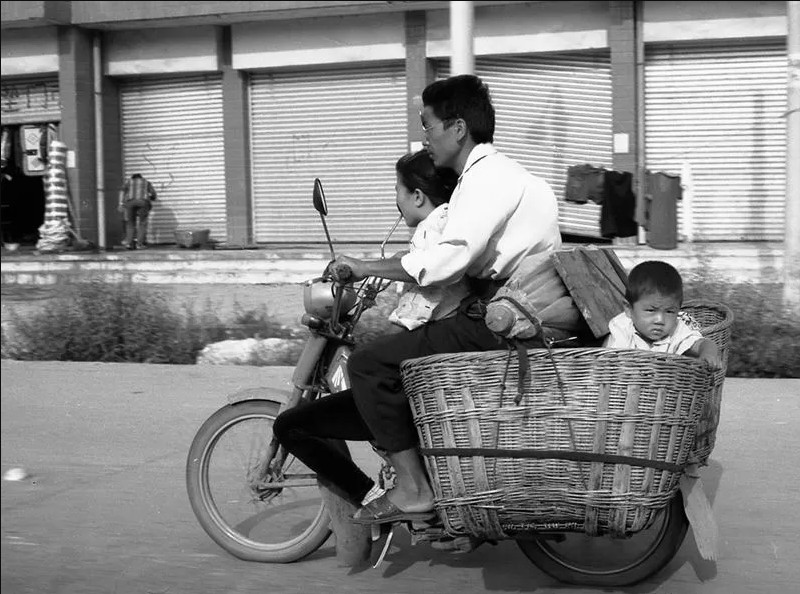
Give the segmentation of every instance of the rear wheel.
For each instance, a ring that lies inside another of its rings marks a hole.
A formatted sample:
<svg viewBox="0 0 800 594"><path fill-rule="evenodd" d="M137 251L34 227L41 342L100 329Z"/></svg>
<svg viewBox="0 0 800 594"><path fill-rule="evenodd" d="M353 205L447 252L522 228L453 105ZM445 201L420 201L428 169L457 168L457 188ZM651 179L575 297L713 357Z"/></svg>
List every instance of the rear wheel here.
<svg viewBox="0 0 800 594"><path fill-rule="evenodd" d="M686 535L688 523L683 507L682 497L678 494L655 520L652 526L627 538L591 537L578 533L566 533L563 538L549 538L541 536L527 540L517 540L517 544L526 556L544 572L564 583L592 586L624 586L637 583L660 571L676 554Z"/></svg>
<svg viewBox="0 0 800 594"><path fill-rule="evenodd" d="M206 420L193 440L187 460L186 478L188 494L192 508L202 527L215 542L237 558L253 561L283 563L296 561L318 549L330 535L329 517L321 496L314 473L292 456L288 456L279 472L270 472L265 481L260 471L272 438L272 425L279 412L279 403L263 400L250 400L223 407Z"/></svg>

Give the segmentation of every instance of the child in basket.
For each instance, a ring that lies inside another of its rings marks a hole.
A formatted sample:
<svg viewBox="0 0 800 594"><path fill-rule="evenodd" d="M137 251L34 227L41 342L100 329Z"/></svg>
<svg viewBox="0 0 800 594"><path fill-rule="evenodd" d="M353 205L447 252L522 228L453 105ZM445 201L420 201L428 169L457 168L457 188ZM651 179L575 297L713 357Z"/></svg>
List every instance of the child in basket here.
<svg viewBox="0 0 800 594"><path fill-rule="evenodd" d="M396 204L408 227L415 228L408 251L423 249L438 243L447 220L448 202L457 182L457 176L449 169L437 170L426 150L401 156L396 165ZM415 285L401 295L397 307L388 317L391 322L412 331L428 322L445 318L455 313L461 301L469 293L465 280L445 287L421 287ZM406 252L401 252L393 257L402 257Z"/></svg>
<svg viewBox="0 0 800 594"><path fill-rule="evenodd" d="M683 299L683 286L681 276L674 267L662 261L648 261L635 266L630 273L626 298L625 311L609 321L609 335L604 343L605 347L627 349L643 349L658 352L681 354L702 359L715 369L720 369L722 365L719 350L714 342L703 337L699 331L699 325L687 314L680 311Z"/></svg>

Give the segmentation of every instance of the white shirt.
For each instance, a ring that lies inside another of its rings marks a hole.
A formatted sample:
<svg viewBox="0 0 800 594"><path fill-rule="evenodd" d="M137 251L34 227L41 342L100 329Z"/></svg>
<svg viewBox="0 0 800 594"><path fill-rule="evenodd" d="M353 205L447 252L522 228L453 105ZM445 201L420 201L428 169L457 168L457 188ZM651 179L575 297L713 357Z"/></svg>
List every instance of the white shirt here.
<svg viewBox="0 0 800 594"><path fill-rule="evenodd" d="M448 221L438 243L428 248L407 254L401 260L402 267L422 286L449 284L459 280L465 275L478 278L507 279L526 255L560 248L561 240L558 225L558 210L555 194L545 180L532 175L518 163L498 152L491 143L478 145L471 151L450 202Z"/></svg>
<svg viewBox="0 0 800 594"><path fill-rule="evenodd" d="M455 312L463 298L470 292L464 280L450 285L422 287L416 285L401 295L397 308L388 316L391 322L412 330L430 321L444 318ZM430 248L439 241L448 219L448 204L442 204L433 210L424 220L419 223L410 241L410 253Z"/></svg>
<svg viewBox="0 0 800 594"><path fill-rule="evenodd" d="M623 349L639 349L665 353L682 354L690 348L699 340L703 338L697 327L697 323L689 316L683 313L679 314L678 322L675 329L670 335L651 343L638 334L629 315L624 312L609 320L609 334L604 343L604 347Z"/></svg>

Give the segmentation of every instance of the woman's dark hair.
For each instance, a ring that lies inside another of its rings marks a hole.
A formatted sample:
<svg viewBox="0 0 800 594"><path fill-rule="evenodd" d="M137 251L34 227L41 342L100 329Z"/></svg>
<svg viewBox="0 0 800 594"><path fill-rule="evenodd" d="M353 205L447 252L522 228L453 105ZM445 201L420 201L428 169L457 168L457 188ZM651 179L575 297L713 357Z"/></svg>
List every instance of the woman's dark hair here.
<svg viewBox="0 0 800 594"><path fill-rule="evenodd" d="M491 99L488 87L480 78L474 75L458 75L446 79L434 82L425 88L422 95L423 104L432 108L434 115L448 125L448 120L463 119L467 126L471 137L476 144L493 142L493 137L495 129L495 112Z"/></svg>
<svg viewBox="0 0 800 594"><path fill-rule="evenodd" d="M681 305L683 300L683 285L681 277L678 271L668 263L660 261L647 261L639 264L632 269L629 275L626 299L631 305L643 297L655 293L677 297Z"/></svg>
<svg viewBox="0 0 800 594"><path fill-rule="evenodd" d="M436 168L427 151L421 150L415 153L409 153L401 157L396 164L396 171L405 187L412 191L418 189L425 193L431 201L436 206L449 201L458 181L458 177L452 169Z"/></svg>

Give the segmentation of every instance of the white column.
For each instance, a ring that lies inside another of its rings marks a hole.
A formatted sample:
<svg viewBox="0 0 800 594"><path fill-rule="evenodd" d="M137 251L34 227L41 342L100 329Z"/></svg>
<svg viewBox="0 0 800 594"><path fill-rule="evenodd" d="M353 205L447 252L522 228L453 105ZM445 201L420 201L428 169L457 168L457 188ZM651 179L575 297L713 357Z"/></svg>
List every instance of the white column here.
<svg viewBox="0 0 800 594"><path fill-rule="evenodd" d="M102 62L101 45L102 35L99 31L94 33L93 44L93 81L94 103L95 145L95 168L97 180L96 200L97 204L98 246L104 249L107 245L106 234L106 228L107 224L104 181L103 111L102 76Z"/></svg>
<svg viewBox="0 0 800 594"><path fill-rule="evenodd" d="M790 309L800 316L800 165L800 101L800 1L787 1L787 53L788 57L787 108L786 199L784 253L784 301Z"/></svg>
<svg viewBox="0 0 800 594"><path fill-rule="evenodd" d="M474 74L474 47L473 43L474 17L473 1L450 1L451 74L451 75L466 74Z"/></svg>

